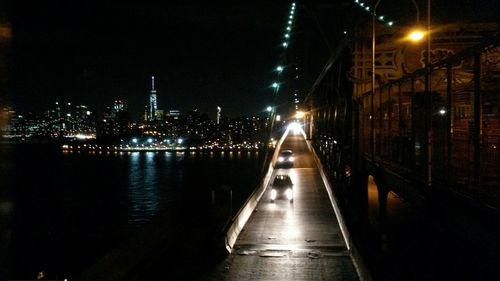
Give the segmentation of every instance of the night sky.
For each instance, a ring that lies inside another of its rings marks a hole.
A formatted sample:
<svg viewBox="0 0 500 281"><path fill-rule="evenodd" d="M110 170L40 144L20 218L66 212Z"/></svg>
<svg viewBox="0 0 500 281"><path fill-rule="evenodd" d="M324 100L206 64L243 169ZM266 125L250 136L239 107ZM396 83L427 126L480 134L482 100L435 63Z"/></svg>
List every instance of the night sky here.
<svg viewBox="0 0 500 281"><path fill-rule="evenodd" d="M66 4L62 3L29 5L14 13L13 24L11 87L13 105L21 110L37 110L45 108L57 100L89 105L98 109L111 104L115 98L126 99L133 114L140 115L146 103L150 86L150 76L155 74L159 108L187 110L197 108L204 112L214 111L217 104L222 107L225 114L230 116L256 114L263 110L270 101L272 90L269 86L274 77L273 68L281 51L279 38L290 5L271 1L267 4L245 3L230 5L220 3L196 2L189 1L177 3L166 1L162 4L144 1L104 4L88 2Z"/></svg>
<svg viewBox="0 0 500 281"><path fill-rule="evenodd" d="M280 46L291 1L80 1L43 1L26 3L13 1L9 17L13 31L9 63L9 100L16 110L39 112L57 101L88 105L100 112L118 98L126 100L134 117L140 117L147 101L151 75L155 75L159 109L178 109L183 111L197 108L203 112L213 114L217 105L222 107L224 116L259 114L271 103L273 90L269 87L277 74L273 71L283 50ZM310 32L317 32L307 38L318 50L309 51L310 58L316 57L319 64L329 58L315 23L321 25L326 31L339 23L338 16L360 17L362 11L350 13L354 9L351 1L297 1L300 6L298 14L312 16L311 8L305 9L305 3L316 3L316 20L309 19ZM472 17L498 20L498 0L433 0L434 17L456 22ZM409 14L413 9L410 1L404 6L395 0L384 0L379 6L381 10L392 6L392 13ZM310 77L315 77L322 65L318 65L316 69L310 69ZM299 27L299 32L307 32Z"/></svg>

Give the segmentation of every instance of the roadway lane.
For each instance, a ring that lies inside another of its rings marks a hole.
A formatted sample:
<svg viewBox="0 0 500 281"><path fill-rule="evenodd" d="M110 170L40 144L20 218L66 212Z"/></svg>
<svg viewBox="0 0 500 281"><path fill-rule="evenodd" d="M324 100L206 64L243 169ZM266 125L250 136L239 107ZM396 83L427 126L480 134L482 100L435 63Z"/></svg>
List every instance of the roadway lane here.
<svg viewBox="0 0 500 281"><path fill-rule="evenodd" d="M297 169L298 168L316 168L315 162L311 152L309 150L303 136L301 135L294 135L293 136L291 132L287 138L286 138L281 146L281 150L291 149L294 153L295 159L293 168Z"/></svg>
<svg viewBox="0 0 500 281"><path fill-rule="evenodd" d="M231 254L204 280L360 280L350 256L333 209L330 202L318 168L315 163L312 152L308 148L302 135L289 135L282 144L281 149L293 149L296 159L294 167L289 169L274 169L272 179L277 174L289 174L294 184L294 202L290 204L289 200L277 200L272 204L270 200L270 188L268 187L252 215L238 237Z"/></svg>

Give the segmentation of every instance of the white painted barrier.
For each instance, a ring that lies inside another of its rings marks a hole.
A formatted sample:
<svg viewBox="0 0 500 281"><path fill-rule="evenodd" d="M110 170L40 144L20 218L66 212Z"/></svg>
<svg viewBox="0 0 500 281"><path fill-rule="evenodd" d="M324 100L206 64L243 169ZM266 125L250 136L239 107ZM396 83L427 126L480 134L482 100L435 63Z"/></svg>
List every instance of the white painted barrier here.
<svg viewBox="0 0 500 281"><path fill-rule="evenodd" d="M249 198L233 219L232 223L226 233L225 238L225 246L229 253L232 249L236 241L238 236L245 225L258 204L268 185L271 179L274 170L273 165L279 153L282 144L284 140L288 135L290 129L287 129L277 144L268 168L267 172L264 177L257 189L253 192Z"/></svg>

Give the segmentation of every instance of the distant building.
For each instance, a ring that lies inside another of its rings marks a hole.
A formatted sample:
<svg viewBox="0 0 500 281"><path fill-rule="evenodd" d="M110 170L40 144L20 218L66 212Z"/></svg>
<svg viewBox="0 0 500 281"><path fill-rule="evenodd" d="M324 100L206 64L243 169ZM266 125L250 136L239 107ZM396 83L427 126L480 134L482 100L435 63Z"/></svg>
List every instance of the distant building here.
<svg viewBox="0 0 500 281"><path fill-rule="evenodd" d="M9 133L11 130L11 121L12 119L15 115L16 114L12 107L4 107L2 110L0 117L0 131L4 133Z"/></svg>
<svg viewBox="0 0 500 281"><path fill-rule="evenodd" d="M157 109L155 113L155 120L160 121L164 119L164 112L163 110Z"/></svg>
<svg viewBox="0 0 500 281"><path fill-rule="evenodd" d="M166 115L169 117L171 117L171 119L179 119L179 118L181 114L179 110L169 110L169 113Z"/></svg>
<svg viewBox="0 0 500 281"><path fill-rule="evenodd" d="M122 111L127 111L127 103L124 101L120 99L118 99L114 101L113 106L113 111L115 114Z"/></svg>
<svg viewBox="0 0 500 281"><path fill-rule="evenodd" d="M152 121L156 120L157 103L157 96L156 91L154 87L155 86L154 81L155 77L153 75L152 78L152 86L149 97L148 117L148 121Z"/></svg>
<svg viewBox="0 0 500 281"><path fill-rule="evenodd" d="M88 106L84 105L78 105L75 107L73 119L71 120L74 124L73 125L73 130L72 135L95 135L96 131L95 117L93 113L89 110Z"/></svg>
<svg viewBox="0 0 500 281"><path fill-rule="evenodd" d="M126 134L129 132L130 117L127 109L127 105L126 101L122 100L115 100L112 107L108 106L99 121L98 132L97 131L98 136L118 136Z"/></svg>
<svg viewBox="0 0 500 281"><path fill-rule="evenodd" d="M219 106L217 106L216 124L219 125L220 123L221 111L221 107Z"/></svg>

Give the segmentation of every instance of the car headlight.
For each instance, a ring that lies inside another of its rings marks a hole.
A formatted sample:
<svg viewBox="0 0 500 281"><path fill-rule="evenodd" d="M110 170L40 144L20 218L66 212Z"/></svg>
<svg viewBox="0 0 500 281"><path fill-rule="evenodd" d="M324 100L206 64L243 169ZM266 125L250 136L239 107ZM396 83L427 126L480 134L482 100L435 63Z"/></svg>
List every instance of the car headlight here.
<svg viewBox="0 0 500 281"><path fill-rule="evenodd" d="M291 162L295 161L294 160L294 157L289 157L288 161Z"/></svg>
<svg viewBox="0 0 500 281"><path fill-rule="evenodd" d="M283 162L284 161L284 157L278 157L278 162Z"/></svg>
<svg viewBox="0 0 500 281"><path fill-rule="evenodd" d="M271 192L271 200L275 200L277 193L275 189L272 189Z"/></svg>
<svg viewBox="0 0 500 281"><path fill-rule="evenodd" d="M288 200L292 200L293 198L293 192L291 188L288 188L286 191L286 196Z"/></svg>

